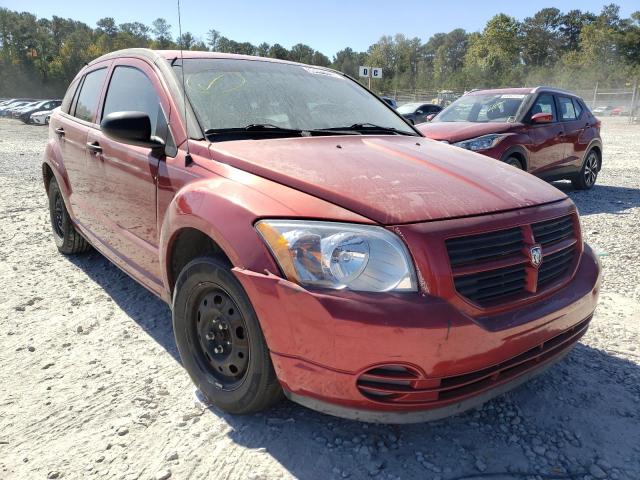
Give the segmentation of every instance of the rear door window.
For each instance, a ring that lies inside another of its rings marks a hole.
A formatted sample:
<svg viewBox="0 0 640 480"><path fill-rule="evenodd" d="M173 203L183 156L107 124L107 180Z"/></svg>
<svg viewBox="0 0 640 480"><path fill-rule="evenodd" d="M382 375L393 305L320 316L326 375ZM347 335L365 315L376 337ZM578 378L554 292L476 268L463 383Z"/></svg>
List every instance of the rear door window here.
<svg viewBox="0 0 640 480"><path fill-rule="evenodd" d="M105 79L107 68L103 68L90 72L86 75L76 102L74 112L74 116L82 120L92 123L97 111L100 94Z"/></svg>
<svg viewBox="0 0 640 480"><path fill-rule="evenodd" d="M576 119L577 117L573 102L572 102L571 98L558 96L557 98L560 112L560 116L562 121L571 121Z"/></svg>

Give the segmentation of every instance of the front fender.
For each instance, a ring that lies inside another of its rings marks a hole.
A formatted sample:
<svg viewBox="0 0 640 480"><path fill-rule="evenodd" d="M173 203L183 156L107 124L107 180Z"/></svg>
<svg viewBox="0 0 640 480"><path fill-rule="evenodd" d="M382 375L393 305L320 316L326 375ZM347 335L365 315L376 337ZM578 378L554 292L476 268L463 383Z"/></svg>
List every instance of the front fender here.
<svg viewBox="0 0 640 480"><path fill-rule="evenodd" d="M161 271L165 285L170 286L169 269L172 246L180 231L186 228L192 228L200 231L210 237L222 250L230 260L234 267L244 268L262 272L266 271L278 272L278 268L253 226L264 211L273 211L278 216L293 216L293 211L257 191L220 177L200 180L186 185L174 197L166 211L162 225L159 244L161 263Z"/></svg>

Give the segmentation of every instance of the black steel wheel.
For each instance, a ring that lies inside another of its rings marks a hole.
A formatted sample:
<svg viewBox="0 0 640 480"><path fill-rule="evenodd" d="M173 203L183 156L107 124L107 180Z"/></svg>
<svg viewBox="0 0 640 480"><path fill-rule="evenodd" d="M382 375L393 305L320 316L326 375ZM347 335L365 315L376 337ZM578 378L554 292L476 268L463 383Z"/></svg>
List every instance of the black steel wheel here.
<svg viewBox="0 0 640 480"><path fill-rule="evenodd" d="M592 149L590 150L585 159L581 170L572 181L573 186L578 189L585 190L591 189L595 185L599 171L600 165L600 160L597 151Z"/></svg>
<svg viewBox="0 0 640 480"><path fill-rule="evenodd" d="M60 252L64 254L75 254L87 251L91 247L86 240L75 228L69 217L60 188L55 178L50 180L48 192L49 202L50 218L54 239L57 247Z"/></svg>
<svg viewBox="0 0 640 480"><path fill-rule="evenodd" d="M282 393L259 322L252 305L241 284L231 272L229 264L215 258L201 257L190 261L180 272L174 288L172 307L174 332L178 349L183 365L198 388L208 401L225 411L237 414L253 413L267 408L282 399Z"/></svg>
<svg viewBox="0 0 640 480"><path fill-rule="evenodd" d="M250 349L247 334L247 327L242 314L240 310L228 293L221 288L211 287L203 290L200 294L200 300L193 303L193 312L189 315L192 320L191 331L191 340L199 362L202 362L201 368L210 370L211 374L220 382L224 389L231 390L237 387L244 379L248 369Z"/></svg>

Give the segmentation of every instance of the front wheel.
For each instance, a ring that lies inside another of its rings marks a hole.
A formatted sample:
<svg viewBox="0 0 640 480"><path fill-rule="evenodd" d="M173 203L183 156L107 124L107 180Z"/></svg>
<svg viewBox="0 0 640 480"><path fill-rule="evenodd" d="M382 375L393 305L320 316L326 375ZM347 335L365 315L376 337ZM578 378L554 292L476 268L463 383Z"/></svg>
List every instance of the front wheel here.
<svg viewBox="0 0 640 480"><path fill-rule="evenodd" d="M579 173L572 180L573 187L580 190L586 190L590 189L595 185L599 171L599 160L598 153L594 150L590 150Z"/></svg>
<svg viewBox="0 0 640 480"><path fill-rule="evenodd" d="M224 263L212 258L202 257L190 262L178 276L173 296L173 325L178 349L184 366L194 383L210 402L225 411L235 414L250 414L267 408L281 399L282 391L274 370L266 343L255 312L241 285Z"/></svg>
<svg viewBox="0 0 640 480"><path fill-rule="evenodd" d="M509 156L505 161L505 163L514 167L521 170L524 170L522 163L518 158L514 156Z"/></svg>

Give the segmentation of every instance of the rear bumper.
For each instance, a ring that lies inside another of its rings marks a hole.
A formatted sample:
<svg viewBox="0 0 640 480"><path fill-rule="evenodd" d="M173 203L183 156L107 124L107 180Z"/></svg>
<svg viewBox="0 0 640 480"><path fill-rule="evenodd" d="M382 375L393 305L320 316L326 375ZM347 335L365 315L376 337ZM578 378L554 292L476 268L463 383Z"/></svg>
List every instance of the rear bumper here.
<svg viewBox="0 0 640 480"><path fill-rule="evenodd" d="M454 414L473 407L522 383L564 356L586 330L596 305L599 291L600 271L597 258L586 244L576 274L566 286L537 302L479 320L464 313L440 298L417 294L361 294L353 292L331 293L312 292L273 275L233 269L250 298L261 323L278 377L288 397L308 407L338 416L368 421L398 423L424 421ZM418 375L409 395L397 395L393 402L364 395L358 383L365 371L385 365L403 365Z"/></svg>

